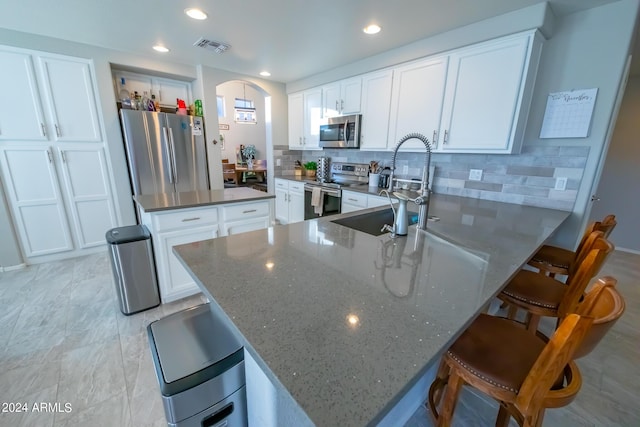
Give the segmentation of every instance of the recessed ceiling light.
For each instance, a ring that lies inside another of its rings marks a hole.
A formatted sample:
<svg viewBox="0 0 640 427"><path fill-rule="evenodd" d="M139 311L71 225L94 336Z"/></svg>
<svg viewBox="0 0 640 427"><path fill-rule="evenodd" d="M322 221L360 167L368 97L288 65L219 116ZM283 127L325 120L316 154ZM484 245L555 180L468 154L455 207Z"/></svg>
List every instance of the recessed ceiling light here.
<svg viewBox="0 0 640 427"><path fill-rule="evenodd" d="M165 53L169 52L169 49L164 46L160 45L156 45L152 48L158 52Z"/></svg>
<svg viewBox="0 0 640 427"><path fill-rule="evenodd" d="M373 24L371 24L363 28L363 32L367 34L376 34L381 31L381 27L379 25Z"/></svg>
<svg viewBox="0 0 640 427"><path fill-rule="evenodd" d="M268 77L271 76L271 73L267 71L263 71L259 73L260 75L264 77Z"/></svg>
<svg viewBox="0 0 640 427"><path fill-rule="evenodd" d="M203 11L199 9L193 8L189 8L184 10L185 14L194 19L199 20L203 20L207 19L207 14Z"/></svg>

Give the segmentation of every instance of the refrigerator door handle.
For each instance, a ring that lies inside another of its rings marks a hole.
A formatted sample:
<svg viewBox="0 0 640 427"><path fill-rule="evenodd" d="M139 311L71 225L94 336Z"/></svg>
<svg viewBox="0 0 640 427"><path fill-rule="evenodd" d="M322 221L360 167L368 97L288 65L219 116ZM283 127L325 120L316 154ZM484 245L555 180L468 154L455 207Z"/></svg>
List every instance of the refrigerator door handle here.
<svg viewBox="0 0 640 427"><path fill-rule="evenodd" d="M170 145L171 157L173 174L174 178L174 183L176 184L178 183L177 168L175 156L175 147L172 129L170 126L168 129Z"/></svg>
<svg viewBox="0 0 640 427"><path fill-rule="evenodd" d="M174 175L173 166L173 158L171 150L171 146L168 134L168 131L166 127L163 127L162 130L165 141L165 148L168 164L165 169L168 173L169 183L174 184L173 173Z"/></svg>

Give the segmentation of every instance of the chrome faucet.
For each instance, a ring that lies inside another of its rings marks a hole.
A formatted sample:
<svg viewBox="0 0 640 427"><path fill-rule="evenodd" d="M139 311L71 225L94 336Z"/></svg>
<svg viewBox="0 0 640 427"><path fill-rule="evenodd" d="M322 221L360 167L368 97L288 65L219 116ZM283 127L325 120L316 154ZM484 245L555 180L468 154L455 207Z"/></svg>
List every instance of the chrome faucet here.
<svg viewBox="0 0 640 427"><path fill-rule="evenodd" d="M427 138L423 135L419 133L412 133L403 137L396 145L392 157L392 163L388 189L386 190L388 199L389 195L393 192L397 153L402 144L408 140L415 138L423 142L426 148L424 167L421 185L421 194L417 197L413 199L407 198L407 200L413 201L419 208L419 213L417 227L418 228L426 231L430 198L429 181L429 172L431 156L431 146ZM394 208L394 222L393 233L403 235L397 231L400 229L405 229L408 222L408 211L404 209L401 216L400 208L397 213ZM406 200L399 198L400 203L399 207L406 207Z"/></svg>

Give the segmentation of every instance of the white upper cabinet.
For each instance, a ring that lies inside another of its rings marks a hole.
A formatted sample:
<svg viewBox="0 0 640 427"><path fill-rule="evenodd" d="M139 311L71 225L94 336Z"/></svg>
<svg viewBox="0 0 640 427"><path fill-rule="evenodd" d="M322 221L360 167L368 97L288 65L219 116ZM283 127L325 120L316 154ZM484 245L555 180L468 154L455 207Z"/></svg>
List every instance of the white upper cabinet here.
<svg viewBox="0 0 640 427"><path fill-rule="evenodd" d="M319 144L319 133L322 120L322 93L320 89L315 89L304 92L304 149L320 149Z"/></svg>
<svg viewBox="0 0 640 427"><path fill-rule="evenodd" d="M317 131L322 118L362 112L361 150L393 150L399 140L411 133L421 133L430 141L433 152L456 153L487 153L502 154L519 153L528 116L543 40L538 31L532 30L477 44L438 55L409 62L397 66L329 84L289 96L290 147L300 149L318 147ZM424 144L415 138L402 145L401 151L424 151ZM322 113L317 115L318 90L322 91Z"/></svg>
<svg viewBox="0 0 640 427"><path fill-rule="evenodd" d="M361 109L361 101L362 81L362 77L354 77L333 83L322 88L323 106L323 117L332 117L341 115L354 114L359 113Z"/></svg>
<svg viewBox="0 0 640 427"><path fill-rule="evenodd" d="M442 109L447 71L448 58L446 56L416 61L394 69L388 148L393 148L400 139L410 133L420 133L427 137L430 141L437 140L442 116ZM417 140L411 140L402 145L402 151L419 149L424 151L424 144ZM431 146L435 148L435 143Z"/></svg>
<svg viewBox="0 0 640 427"><path fill-rule="evenodd" d="M42 140L73 142L90 142L101 141L102 137L90 64L88 60L61 56L39 56L35 53L8 48L0 47L0 96L3 101L0 106L0 139L13 141Z"/></svg>
<svg viewBox="0 0 640 427"><path fill-rule="evenodd" d="M293 149L303 149L303 141L304 127L303 123L304 119L304 98L302 93L296 93L288 96L288 121L289 143L289 147Z"/></svg>
<svg viewBox="0 0 640 427"><path fill-rule="evenodd" d="M322 91L320 87L306 91L292 94L288 96L289 148L294 149L315 150L320 149L319 144L319 130L322 119Z"/></svg>
<svg viewBox="0 0 640 427"><path fill-rule="evenodd" d="M392 69L365 75L362 79L362 115L360 139L360 149L365 150L378 150L387 148L387 143L391 102L392 81L393 73Z"/></svg>
<svg viewBox="0 0 640 427"><path fill-rule="evenodd" d="M439 152L468 152L513 153L519 152L528 113L537 66L541 48L541 39L534 33L528 33L480 44L454 52L450 56L450 61L440 139Z"/></svg>
<svg viewBox="0 0 640 427"><path fill-rule="evenodd" d="M89 62L80 59L51 57L40 57L39 60L42 74L43 88L46 96L53 134L56 141L73 142L86 142L101 141L101 135L95 95L93 91L94 86Z"/></svg>
<svg viewBox="0 0 640 427"><path fill-rule="evenodd" d="M24 53L0 48L0 97L0 140L47 140L45 121L42 110L40 96L31 55Z"/></svg>

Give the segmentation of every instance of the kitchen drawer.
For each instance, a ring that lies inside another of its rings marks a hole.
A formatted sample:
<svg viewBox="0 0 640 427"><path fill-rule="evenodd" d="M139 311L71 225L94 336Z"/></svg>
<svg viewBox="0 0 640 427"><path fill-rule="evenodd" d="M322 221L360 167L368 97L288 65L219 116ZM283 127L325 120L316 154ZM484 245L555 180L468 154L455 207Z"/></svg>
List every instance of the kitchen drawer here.
<svg viewBox="0 0 640 427"><path fill-rule="evenodd" d="M363 208L367 208L367 194L345 191L343 189L342 195L343 203L345 203Z"/></svg>
<svg viewBox="0 0 640 427"><path fill-rule="evenodd" d="M269 216L269 205L268 201L264 201L260 202L232 204L223 206L223 215L225 222L239 220L246 218L252 218L256 217Z"/></svg>
<svg viewBox="0 0 640 427"><path fill-rule="evenodd" d="M175 211L153 215L154 224L154 228L156 232L182 228L190 228L206 224L213 224L218 222L218 209L209 207L208 208L192 209L182 209Z"/></svg>
<svg viewBox="0 0 640 427"><path fill-rule="evenodd" d="M304 184L303 182L289 181L289 191L302 193L304 190Z"/></svg>
<svg viewBox="0 0 640 427"><path fill-rule="evenodd" d="M289 186L289 182L288 180L280 179L275 179L275 187L287 190Z"/></svg>

